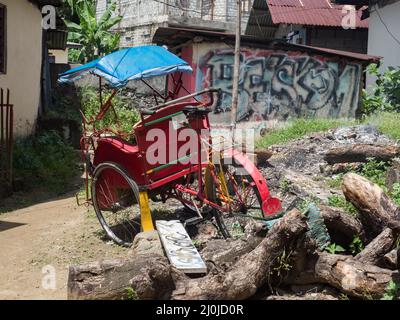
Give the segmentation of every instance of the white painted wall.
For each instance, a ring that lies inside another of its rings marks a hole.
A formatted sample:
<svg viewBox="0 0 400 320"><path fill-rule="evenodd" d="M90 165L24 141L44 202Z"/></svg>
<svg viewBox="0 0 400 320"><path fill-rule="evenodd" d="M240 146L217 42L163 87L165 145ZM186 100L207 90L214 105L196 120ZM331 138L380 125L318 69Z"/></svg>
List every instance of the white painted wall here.
<svg viewBox="0 0 400 320"><path fill-rule="evenodd" d="M37 6L26 0L0 0L0 3L6 6L6 16L7 59L6 74L0 74L0 88L10 88L11 102L14 106L14 128L16 136L24 136L28 135L32 132L37 118L40 102L40 86L42 54L42 42L41 13Z"/></svg>
<svg viewBox="0 0 400 320"><path fill-rule="evenodd" d="M69 52L68 48L64 50L49 50L49 55L51 55L55 57L55 63L58 64L68 64L68 52Z"/></svg>
<svg viewBox="0 0 400 320"><path fill-rule="evenodd" d="M371 10L371 14L369 22L369 33L368 54L384 57L381 63L381 71L386 70L390 66L396 67L400 66L400 45L388 32L384 24L385 24L396 39L400 42L400 0L394 3L381 8L374 6ZM367 76L367 87L374 84L375 80L373 76Z"/></svg>

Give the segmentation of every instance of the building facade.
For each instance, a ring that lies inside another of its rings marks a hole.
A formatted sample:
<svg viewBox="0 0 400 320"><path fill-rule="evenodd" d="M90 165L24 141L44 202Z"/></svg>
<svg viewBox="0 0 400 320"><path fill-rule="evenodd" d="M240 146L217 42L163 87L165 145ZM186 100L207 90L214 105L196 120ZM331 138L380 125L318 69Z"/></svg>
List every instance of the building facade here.
<svg viewBox="0 0 400 320"><path fill-rule="evenodd" d="M363 53L367 53L368 41L368 20L362 19L363 12L368 7L364 6L356 8L352 6L346 7L338 4L334 4L329 0L254 0L253 6L246 29L246 34L269 39L273 38L280 39L284 39L291 43L300 44L353 52Z"/></svg>
<svg viewBox="0 0 400 320"><path fill-rule="evenodd" d="M121 33L121 47L150 44L153 36L158 27L176 26L183 27L227 32L231 32L235 29L236 9L236 0L115 0L117 4L117 13L124 17L120 24L114 30ZM243 22L243 31L245 30L250 12L252 7L252 0L242 0ZM99 18L102 15L110 2L109 0L98 0L96 6L96 13Z"/></svg>
<svg viewBox="0 0 400 320"><path fill-rule="evenodd" d="M36 121L41 100L42 41L42 16L37 4L32 3L27 0L0 0L0 9L3 13L2 32L4 35L1 39L0 50L2 50L1 56L0 85L1 88L10 90L11 103L14 105L14 131L16 136L29 135L33 130Z"/></svg>
<svg viewBox="0 0 400 320"><path fill-rule="evenodd" d="M276 40L265 40L243 35L242 41L239 91L239 102L237 116L239 122L285 121L290 119L303 117L340 118L355 118L361 106L361 91L363 87L363 73L367 64L380 60L376 57L353 53L292 44ZM194 70L194 75L184 75L183 81L190 91L199 91L205 88L212 87L221 89L221 93L210 117L212 123L230 123L231 115L234 54L234 35L226 36L222 42L222 35L185 29L169 28L160 28L155 35L154 42L178 47L182 43L179 53L183 59L189 62ZM192 41L196 37L203 40Z"/></svg>
<svg viewBox="0 0 400 320"><path fill-rule="evenodd" d="M381 71L385 71L389 67L400 67L400 0L396 0L394 1L381 1L375 4L370 7L370 26L368 46L368 53L371 54L383 57L381 61ZM374 84L375 78L371 76L367 76L367 86Z"/></svg>
<svg viewBox="0 0 400 320"><path fill-rule="evenodd" d="M384 73L389 67L400 68L400 0L335 0L336 3L341 4L354 5L357 7L368 6L369 25L368 44L368 54L374 55L382 57L380 64L380 71ZM376 80L374 76L367 75L367 88L374 84Z"/></svg>

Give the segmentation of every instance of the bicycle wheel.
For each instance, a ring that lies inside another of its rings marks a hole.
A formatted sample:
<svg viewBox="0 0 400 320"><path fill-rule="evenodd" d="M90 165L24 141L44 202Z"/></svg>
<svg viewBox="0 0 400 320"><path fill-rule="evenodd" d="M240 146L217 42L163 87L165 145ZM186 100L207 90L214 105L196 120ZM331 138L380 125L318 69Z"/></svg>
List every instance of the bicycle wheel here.
<svg viewBox="0 0 400 320"><path fill-rule="evenodd" d="M218 175L221 185L217 191L219 200L226 205L229 205L233 213L239 213L257 217L263 217L262 204L261 197L254 181L250 175L241 164L235 163L234 159L222 159L222 165L216 165Z"/></svg>
<svg viewBox="0 0 400 320"><path fill-rule="evenodd" d="M190 213L197 214L198 209L202 214L205 219L214 220L216 226L219 231L224 238L229 238L230 236L229 232L225 224L222 214L216 209L206 205L201 201L195 198L197 197L195 196L187 194L180 192L177 194L179 195L178 199ZM204 172L203 191L209 201L216 202L216 186L214 181L211 175L210 168L206 168ZM198 174L192 174L192 177L185 177L185 185L189 187L194 190L198 190Z"/></svg>
<svg viewBox="0 0 400 320"><path fill-rule="evenodd" d="M114 163L102 163L96 167L93 177L92 188L92 198L95 211L101 225L108 236L117 243L124 246L130 246L135 236L140 230L140 213L139 190L137 185L121 167Z"/></svg>

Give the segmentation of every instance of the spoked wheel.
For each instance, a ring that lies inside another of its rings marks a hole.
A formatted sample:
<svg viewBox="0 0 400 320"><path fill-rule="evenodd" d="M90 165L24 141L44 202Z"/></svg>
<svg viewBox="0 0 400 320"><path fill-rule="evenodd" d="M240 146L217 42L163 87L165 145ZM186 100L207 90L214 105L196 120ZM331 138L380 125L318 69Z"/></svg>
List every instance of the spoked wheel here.
<svg viewBox="0 0 400 320"><path fill-rule="evenodd" d="M208 206L205 206L203 202L199 201L195 196L179 192L178 191L178 198L187 210L192 213L198 215L197 210L199 210L202 214L205 219L212 219L215 223L222 236L225 238L229 238L230 234L225 224L222 214L217 210ZM204 179L203 183L205 190L203 190L207 197L207 199L213 202L216 202L216 186L212 178L208 167L205 171ZM185 177L185 185L193 190L198 190L198 174L193 174L189 177Z"/></svg>
<svg viewBox="0 0 400 320"><path fill-rule="evenodd" d="M178 196L178 199L189 213L196 214L197 216L198 212L198 209L201 213L202 206L203 208L203 203L195 198L195 196L185 193L178 191L176 191ZM189 175L184 177L184 186L189 187L194 190L198 190L198 177L197 173L193 173Z"/></svg>
<svg viewBox="0 0 400 320"><path fill-rule="evenodd" d="M262 202L259 192L254 181L248 172L244 168L242 165L235 163L233 159L222 159L222 166L217 163L216 167L221 185L218 191L218 197L220 201L229 204L233 213L238 213L245 214L256 217L263 217Z"/></svg>
<svg viewBox="0 0 400 320"><path fill-rule="evenodd" d="M95 211L101 225L109 237L117 243L124 246L130 246L135 236L140 230L140 211L139 190L137 185L119 165L112 163L102 163L96 167L93 178L92 187L92 198Z"/></svg>

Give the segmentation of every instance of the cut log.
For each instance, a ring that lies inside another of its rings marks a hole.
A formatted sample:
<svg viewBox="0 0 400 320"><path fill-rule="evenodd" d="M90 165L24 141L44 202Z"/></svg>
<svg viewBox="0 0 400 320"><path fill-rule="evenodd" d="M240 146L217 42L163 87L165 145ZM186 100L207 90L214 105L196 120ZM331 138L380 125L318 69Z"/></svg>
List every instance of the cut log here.
<svg viewBox="0 0 400 320"><path fill-rule="evenodd" d="M325 174L326 175L333 175L341 173L345 173L351 171L356 171L361 169L364 163L359 162L356 162L352 163L336 163L332 165L325 165L325 166L321 164L320 168L321 172Z"/></svg>
<svg viewBox="0 0 400 320"><path fill-rule="evenodd" d="M272 157L273 153L271 150L266 149L256 148L254 152L256 156L256 160L257 165L261 165L266 163L266 161Z"/></svg>
<svg viewBox="0 0 400 320"><path fill-rule="evenodd" d="M388 161L400 155L400 147L389 145L391 146L385 146L363 144L351 145L342 147L334 148L325 153L324 159L330 164L341 163L366 162L368 158L374 158L380 161Z"/></svg>
<svg viewBox="0 0 400 320"><path fill-rule="evenodd" d="M204 261L215 265L218 267L227 267L231 265L241 258L245 254L249 253L257 247L264 238L258 237L253 237L251 236L246 239L242 239L230 241L229 240L221 239L212 240L207 243L207 246L201 251L201 255Z"/></svg>
<svg viewBox="0 0 400 320"><path fill-rule="evenodd" d="M129 259L116 259L99 262L90 263L77 266L70 266L69 270L68 287L68 299L79 300L120 299L125 299L129 298L129 292L133 289L135 296L139 299L165 299L174 288L174 284L171 275L171 268L167 259L162 256L155 256L139 255Z"/></svg>
<svg viewBox="0 0 400 320"><path fill-rule="evenodd" d="M172 298L177 300L196 299L212 300L219 299L232 300L249 298L255 294L258 288L265 284L271 268L276 260L285 250L289 250L292 245L296 243L300 236L304 235L307 229L305 218L298 210L293 210L287 214L271 228L266 237L253 251L241 257L227 272L211 273L202 278L194 279L182 278L176 282L177 289L173 293Z"/></svg>
<svg viewBox="0 0 400 320"><path fill-rule="evenodd" d="M119 299L132 298L132 292L139 299L162 299L168 297L174 288L174 284L171 274L171 269L168 261L164 256L163 249L157 231L141 232L135 238L132 246L126 258L115 259L84 264L77 266L72 266L69 268L68 289L68 299L77 299L81 300L90 299Z"/></svg>
<svg viewBox="0 0 400 320"><path fill-rule="evenodd" d="M400 268L399 253L400 249L399 248L395 248L397 249L394 249L385 255L383 259L384 259L385 265L388 268L392 270L395 270Z"/></svg>
<svg viewBox="0 0 400 320"><path fill-rule="evenodd" d="M344 176L342 186L342 190L346 199L352 203L360 212L360 219L367 233L373 238L377 236L383 229L387 227L398 230L400 229L400 208L396 206L393 202L384 192L380 187L362 176L353 173L349 173Z"/></svg>
<svg viewBox="0 0 400 320"><path fill-rule="evenodd" d="M363 263L349 256L325 253L319 254L315 267L315 275L321 282L326 283L338 289L344 293L354 297L368 299L380 299L385 292L390 281L398 282L400 278L398 271L392 271L375 266Z"/></svg>
<svg viewBox="0 0 400 320"><path fill-rule="evenodd" d="M341 210L327 206L319 205L318 207L320 211L333 242L339 244L347 245L353 240L354 236L358 235L363 242L366 240L364 229L359 219Z"/></svg>
<svg viewBox="0 0 400 320"><path fill-rule="evenodd" d="M386 184L390 192L394 192L393 191L395 184L400 183L400 158L397 158L392 160L392 164L391 165L388 169L386 175Z"/></svg>
<svg viewBox="0 0 400 320"><path fill-rule="evenodd" d="M395 242L395 238L393 232L390 228L386 228L371 242L361 252L355 256L355 259L363 263L372 265L383 266L383 256L391 250Z"/></svg>

